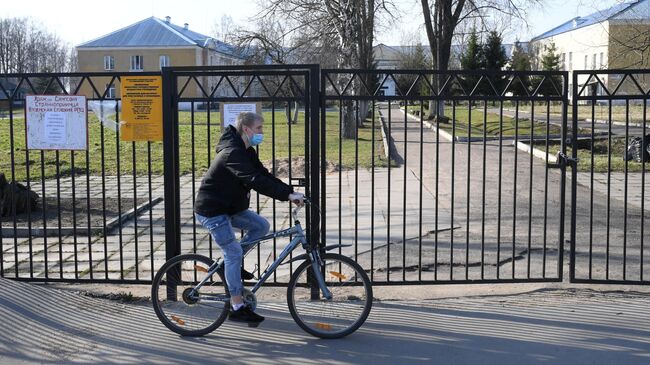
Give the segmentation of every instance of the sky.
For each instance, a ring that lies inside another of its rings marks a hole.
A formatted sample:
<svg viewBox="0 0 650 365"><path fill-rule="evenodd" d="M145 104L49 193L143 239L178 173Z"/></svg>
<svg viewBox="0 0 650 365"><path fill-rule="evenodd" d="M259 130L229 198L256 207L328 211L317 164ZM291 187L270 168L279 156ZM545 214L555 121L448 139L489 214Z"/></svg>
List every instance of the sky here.
<svg viewBox="0 0 650 365"><path fill-rule="evenodd" d="M0 18L19 17L29 17L43 24L45 28L73 46L92 40L146 18L153 16L164 19L166 15L171 17L171 22L178 25L188 23L191 30L208 35L214 35L215 25L225 15L231 16L236 25L253 27L250 17L259 11L258 0L110 0L106 1L88 0L26 0L18 1L4 0L0 10ZM504 34L504 43L510 43L516 40L527 40L577 16L583 16L613 5L622 0L544 0L544 6L530 9L527 19L529 26L510 31ZM408 34L420 35L420 41L426 44L426 38L422 20L420 0L393 0L399 12L393 25L378 30L375 42L390 45L400 45Z"/></svg>

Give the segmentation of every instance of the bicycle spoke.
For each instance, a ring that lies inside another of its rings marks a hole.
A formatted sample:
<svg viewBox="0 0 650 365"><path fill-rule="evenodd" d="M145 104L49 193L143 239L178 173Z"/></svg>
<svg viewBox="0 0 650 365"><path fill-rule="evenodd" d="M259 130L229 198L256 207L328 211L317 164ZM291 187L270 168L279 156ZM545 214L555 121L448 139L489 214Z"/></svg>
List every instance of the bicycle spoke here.
<svg viewBox="0 0 650 365"><path fill-rule="evenodd" d="M171 260L162 267L154 280L152 291L152 299L156 313L161 321L173 331L183 335L196 336L208 333L220 325L228 314L229 298L225 292L225 287L220 276L216 273L209 278L198 291L198 293L194 292L197 284L206 278L212 260L198 255L183 255Z"/></svg>

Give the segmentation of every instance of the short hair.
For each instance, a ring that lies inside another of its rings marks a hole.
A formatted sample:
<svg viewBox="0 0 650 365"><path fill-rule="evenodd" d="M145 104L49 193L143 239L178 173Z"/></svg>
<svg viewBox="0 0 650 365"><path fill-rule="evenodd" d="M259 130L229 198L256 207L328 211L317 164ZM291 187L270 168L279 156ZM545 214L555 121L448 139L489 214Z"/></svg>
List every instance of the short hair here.
<svg viewBox="0 0 650 365"><path fill-rule="evenodd" d="M243 127L245 126L250 127L257 121L263 122L263 118L261 115L251 112L242 112L237 116L235 126L236 129L239 134L243 134Z"/></svg>

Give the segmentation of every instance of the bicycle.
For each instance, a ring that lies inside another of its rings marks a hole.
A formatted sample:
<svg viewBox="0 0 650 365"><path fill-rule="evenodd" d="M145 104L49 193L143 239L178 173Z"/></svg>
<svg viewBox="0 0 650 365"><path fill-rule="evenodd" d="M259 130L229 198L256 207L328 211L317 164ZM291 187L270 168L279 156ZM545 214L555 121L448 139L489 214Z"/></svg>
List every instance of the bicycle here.
<svg viewBox="0 0 650 365"><path fill-rule="evenodd" d="M297 261L303 261L291 275L287 289L287 301L290 313L295 322L309 334L322 338L341 338L354 332L365 322L371 310L373 294L371 283L365 271L353 260L340 254L326 252L341 247L346 247L351 245L332 245L319 249L311 249L297 216L302 206L292 209L294 225L287 229L267 235L249 243L244 248L244 256L262 242L272 238L294 236L275 261L270 264L259 277L252 289L244 289L243 299L254 311L257 306L256 292L279 266ZM168 260L159 270L153 280L151 297L156 315L167 328L183 336L202 336L215 330L225 321L230 309L230 299L223 269L223 260L215 260L199 254L183 254ZM305 249L305 253L283 262L299 244ZM317 208L305 198L305 203Z"/></svg>

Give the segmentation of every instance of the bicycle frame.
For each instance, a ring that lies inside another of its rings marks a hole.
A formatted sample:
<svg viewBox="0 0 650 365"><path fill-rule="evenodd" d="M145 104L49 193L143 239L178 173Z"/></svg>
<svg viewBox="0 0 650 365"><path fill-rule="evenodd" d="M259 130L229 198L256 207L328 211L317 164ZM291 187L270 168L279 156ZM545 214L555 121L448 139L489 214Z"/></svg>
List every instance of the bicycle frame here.
<svg viewBox="0 0 650 365"><path fill-rule="evenodd" d="M287 229L269 234L246 244L244 255L262 242L271 239L279 237L295 236L279 255L276 260L267 267L257 282L251 290L254 294L260 288L271 275L282 263L298 245L302 245L307 251L307 257L311 262L315 278L324 296L328 300L332 298L332 294L327 287L321 269L321 262L318 250L311 250L307 247L308 242L300 223L295 217L299 208L295 208L293 213L295 225ZM216 261L209 269L204 279L194 287L194 291L198 291L212 276L217 270L222 263L221 261Z"/></svg>

